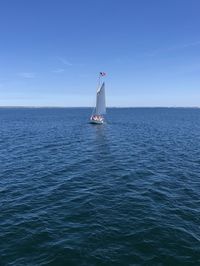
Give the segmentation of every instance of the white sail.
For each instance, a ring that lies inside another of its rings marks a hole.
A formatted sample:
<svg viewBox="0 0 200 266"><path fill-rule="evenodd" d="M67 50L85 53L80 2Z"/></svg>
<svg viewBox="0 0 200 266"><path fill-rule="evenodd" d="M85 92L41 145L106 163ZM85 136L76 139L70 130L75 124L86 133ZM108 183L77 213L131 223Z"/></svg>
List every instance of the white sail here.
<svg viewBox="0 0 200 266"><path fill-rule="evenodd" d="M96 110L95 114L98 115L102 115L106 113L105 98L105 84L103 81L103 83L100 88L99 88L97 92L96 105Z"/></svg>

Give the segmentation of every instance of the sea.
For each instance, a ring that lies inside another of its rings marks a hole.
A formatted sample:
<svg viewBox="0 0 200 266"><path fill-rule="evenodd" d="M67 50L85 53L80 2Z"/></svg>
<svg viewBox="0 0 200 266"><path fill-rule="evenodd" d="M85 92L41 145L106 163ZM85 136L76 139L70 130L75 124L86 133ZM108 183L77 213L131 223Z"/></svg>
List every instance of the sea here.
<svg viewBox="0 0 200 266"><path fill-rule="evenodd" d="M124 266L131 265L200 265L200 109L196 108L108 108L105 125L93 125L88 123L91 112L91 108L0 108L0 266L41 266L48 265L57 266L120 265Z"/></svg>

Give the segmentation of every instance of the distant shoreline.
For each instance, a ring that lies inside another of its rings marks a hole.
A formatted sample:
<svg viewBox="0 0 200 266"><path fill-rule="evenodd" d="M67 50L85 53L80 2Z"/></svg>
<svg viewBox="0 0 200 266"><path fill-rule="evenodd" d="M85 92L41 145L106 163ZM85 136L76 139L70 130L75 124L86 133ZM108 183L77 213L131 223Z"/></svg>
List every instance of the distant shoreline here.
<svg viewBox="0 0 200 266"><path fill-rule="evenodd" d="M6 108L21 109L67 109L74 108L72 109L81 108L92 108L94 107L86 106L87 107L83 106L69 107L65 106L0 106L0 109ZM186 107L182 106L147 106L135 106L125 107L111 106L106 108L111 109L128 109L132 108L137 109L147 108L151 109L153 108L157 108L170 109L168 108L175 109L199 109L200 107L196 106L191 106Z"/></svg>

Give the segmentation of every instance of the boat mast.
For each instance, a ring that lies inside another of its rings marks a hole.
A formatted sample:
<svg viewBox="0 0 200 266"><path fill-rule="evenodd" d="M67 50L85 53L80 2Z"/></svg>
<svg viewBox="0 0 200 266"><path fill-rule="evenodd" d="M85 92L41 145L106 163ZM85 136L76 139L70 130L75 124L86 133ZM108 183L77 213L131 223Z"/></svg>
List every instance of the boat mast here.
<svg viewBox="0 0 200 266"><path fill-rule="evenodd" d="M100 72L99 73L98 81L97 92L100 87L101 82L101 78L102 76Z"/></svg>
<svg viewBox="0 0 200 266"><path fill-rule="evenodd" d="M103 84L102 81L102 79L101 78L107 74L104 72L99 72L98 81L96 95L96 102L95 107L94 107L92 112L92 116L96 114L96 110L97 106L96 107L97 103L97 96L98 92Z"/></svg>
<svg viewBox="0 0 200 266"><path fill-rule="evenodd" d="M101 81L101 76L102 78L101 72L99 72L98 81L96 93L100 87ZM94 115L96 110L96 103L93 109L92 114L93 115Z"/></svg>

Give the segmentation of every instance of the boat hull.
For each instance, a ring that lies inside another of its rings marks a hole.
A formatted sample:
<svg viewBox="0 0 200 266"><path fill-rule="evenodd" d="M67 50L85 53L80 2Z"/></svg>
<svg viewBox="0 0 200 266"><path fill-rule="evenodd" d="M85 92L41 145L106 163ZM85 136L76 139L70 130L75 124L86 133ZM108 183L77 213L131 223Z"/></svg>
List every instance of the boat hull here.
<svg viewBox="0 0 200 266"><path fill-rule="evenodd" d="M93 124L103 124L104 123L103 119L102 121L92 120L91 118L90 123Z"/></svg>

